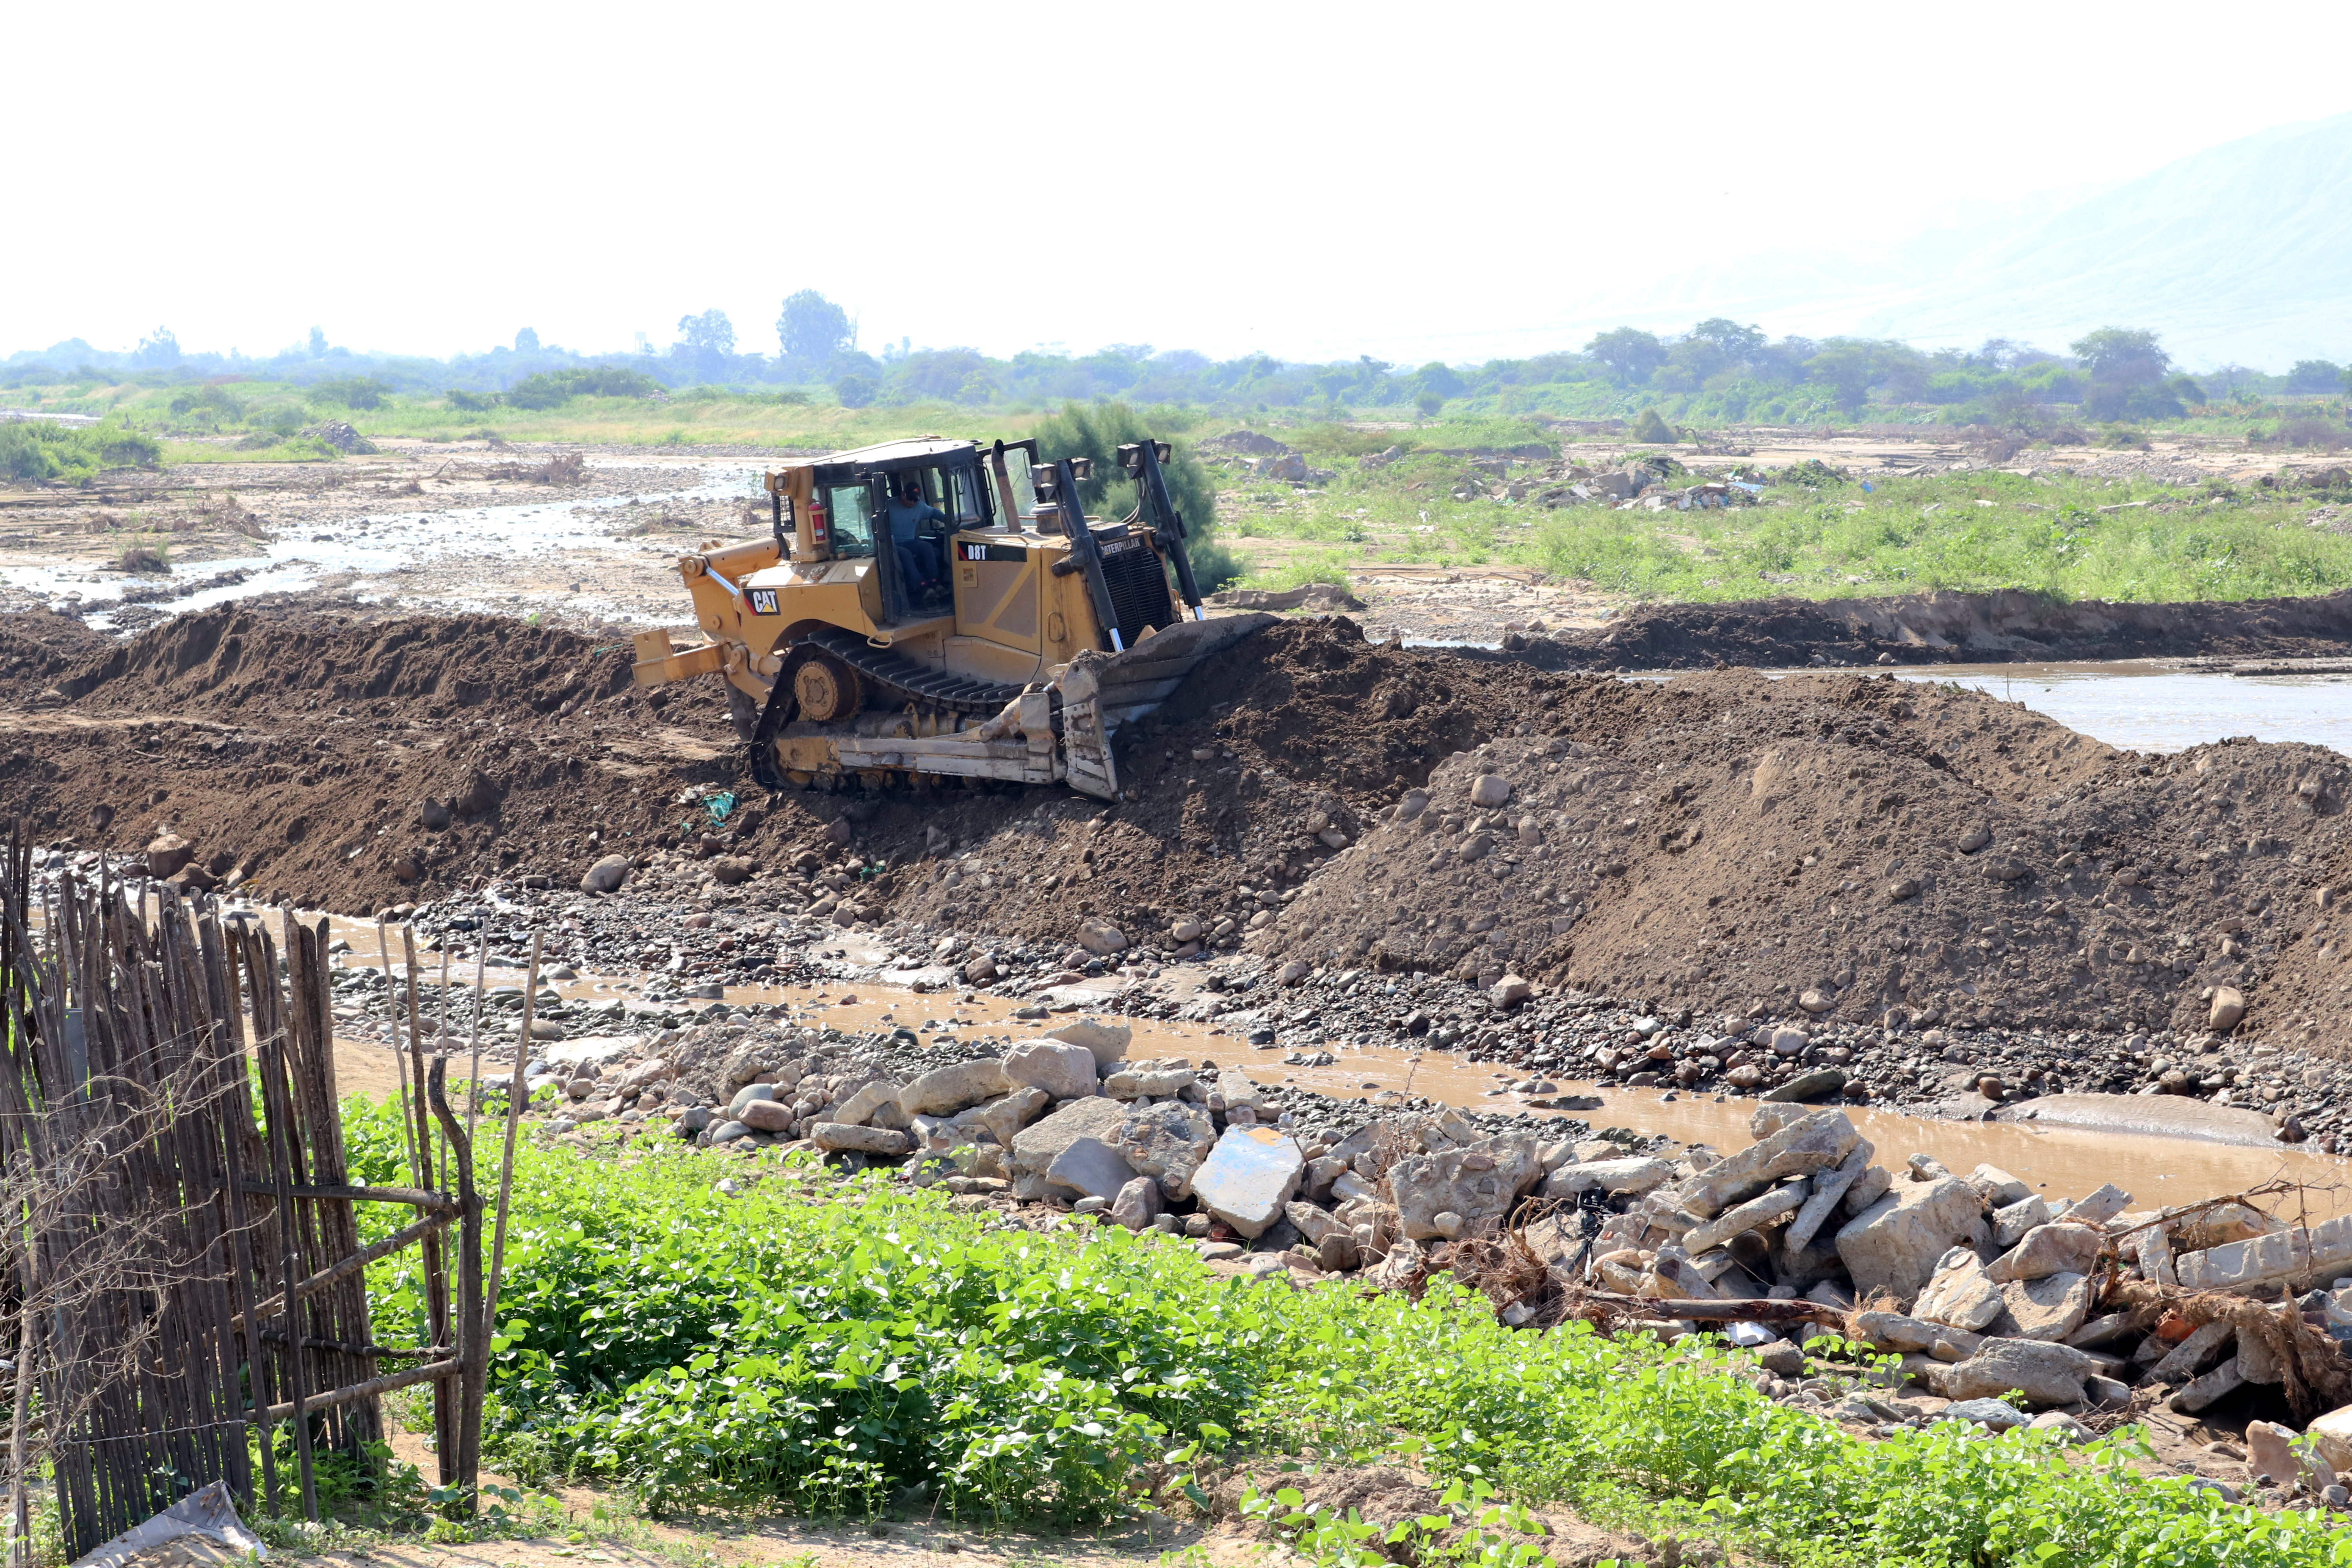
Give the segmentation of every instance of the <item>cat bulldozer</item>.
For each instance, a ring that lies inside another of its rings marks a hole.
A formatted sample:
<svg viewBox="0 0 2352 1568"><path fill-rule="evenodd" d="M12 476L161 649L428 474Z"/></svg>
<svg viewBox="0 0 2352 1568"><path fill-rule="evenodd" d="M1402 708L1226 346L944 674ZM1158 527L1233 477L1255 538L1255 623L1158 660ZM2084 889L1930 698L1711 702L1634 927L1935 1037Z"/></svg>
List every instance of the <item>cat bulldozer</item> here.
<svg viewBox="0 0 2352 1568"><path fill-rule="evenodd" d="M758 782L771 789L935 787L959 780L1067 785L1102 799L1119 795L1111 740L1120 724L1161 702L1204 658L1256 630L1269 616L1207 616L1162 470L1171 448L1149 440L1120 447L1117 456L1139 499L1131 515L1112 521L1085 516L1078 486L1091 476L1086 459L1040 460L1034 439L992 444L922 437L788 462L765 477L772 537L707 548L678 562L704 641L682 647L663 629L635 636L635 679L642 686L713 675L726 681L730 711Z"/></svg>

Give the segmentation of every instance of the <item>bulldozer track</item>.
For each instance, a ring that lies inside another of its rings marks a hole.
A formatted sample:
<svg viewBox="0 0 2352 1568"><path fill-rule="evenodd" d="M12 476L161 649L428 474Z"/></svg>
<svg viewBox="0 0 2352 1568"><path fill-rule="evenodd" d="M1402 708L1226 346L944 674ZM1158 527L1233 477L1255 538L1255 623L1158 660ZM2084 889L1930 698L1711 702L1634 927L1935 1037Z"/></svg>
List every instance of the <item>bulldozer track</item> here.
<svg viewBox="0 0 2352 1568"><path fill-rule="evenodd" d="M982 680L921 664L888 650L874 648L856 632L827 627L798 645L818 647L854 669L872 685L868 706L895 706L906 701L961 711L993 714L1023 692L1023 684ZM891 698L887 704L873 701L873 698Z"/></svg>

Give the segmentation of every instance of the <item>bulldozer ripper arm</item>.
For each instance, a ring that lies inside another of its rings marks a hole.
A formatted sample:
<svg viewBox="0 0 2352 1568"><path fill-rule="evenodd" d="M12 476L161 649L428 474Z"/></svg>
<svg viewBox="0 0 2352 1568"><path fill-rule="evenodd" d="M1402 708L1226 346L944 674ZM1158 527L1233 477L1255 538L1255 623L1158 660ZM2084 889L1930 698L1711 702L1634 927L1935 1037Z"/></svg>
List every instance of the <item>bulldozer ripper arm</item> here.
<svg viewBox="0 0 2352 1568"><path fill-rule="evenodd" d="M1161 552L1173 563L1181 596L1195 620L1206 619L1186 543L1187 531L1167 488L1156 442L1148 440L1118 448L1118 457L1136 482Z"/></svg>
<svg viewBox="0 0 2352 1568"><path fill-rule="evenodd" d="M1086 521L1074 464L1066 458L1054 464L1056 479L1056 500L1066 535L1071 542L1070 559L1077 563L1076 569L1083 572L1087 593L1097 624L1108 637L1113 652L1124 651L1125 645L1118 626L1117 614L1112 600L1098 543Z"/></svg>

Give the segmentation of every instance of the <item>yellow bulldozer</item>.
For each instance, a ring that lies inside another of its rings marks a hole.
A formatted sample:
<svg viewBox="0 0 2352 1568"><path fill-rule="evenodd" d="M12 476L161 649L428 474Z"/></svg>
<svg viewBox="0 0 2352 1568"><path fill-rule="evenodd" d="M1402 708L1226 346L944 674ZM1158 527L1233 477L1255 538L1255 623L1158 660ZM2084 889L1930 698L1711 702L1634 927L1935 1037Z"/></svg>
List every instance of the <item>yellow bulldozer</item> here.
<svg viewBox="0 0 2352 1568"><path fill-rule="evenodd" d="M1120 792L1110 741L1120 724L1160 703L1204 657L1256 629L1267 616L1207 616L1163 472L1169 446L1148 440L1119 447L1117 458L1138 495L1134 512L1118 520L1086 517L1078 490L1091 472L1085 458L1041 461L1034 439L994 444L921 437L792 461L765 476L772 537L705 549L678 562L705 641L681 648L661 629L635 637L635 679L643 686L716 674L727 682L730 711L757 779L769 788L933 787L957 780L1068 784L1104 800Z"/></svg>

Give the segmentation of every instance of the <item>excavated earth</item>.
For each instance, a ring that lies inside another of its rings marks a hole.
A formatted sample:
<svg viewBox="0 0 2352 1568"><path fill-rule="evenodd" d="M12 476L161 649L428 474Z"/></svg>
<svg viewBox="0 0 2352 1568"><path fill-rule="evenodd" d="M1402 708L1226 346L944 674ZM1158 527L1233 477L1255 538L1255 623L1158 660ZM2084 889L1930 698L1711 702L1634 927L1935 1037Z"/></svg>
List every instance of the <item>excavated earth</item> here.
<svg viewBox="0 0 2352 1568"><path fill-rule="evenodd" d="M1657 682L1542 669L1528 659L1367 643L1345 618L1280 622L1202 669L1160 712L1122 732L1118 765L1129 796L1113 807L1056 789L757 796L744 778L716 682L638 691L625 647L492 616L322 615L296 604L257 600L181 616L123 643L38 613L0 621L0 816L22 817L42 843L135 850L165 828L194 845L198 865L252 895L350 911L460 898L497 882L570 890L597 858L620 852L636 866L622 900L664 933L695 908L803 911L833 887L838 924L896 922L904 935L1066 948L1087 921L1115 925L1140 954L1173 952L1180 921L1267 960L1492 984L1507 975L1679 1011L1862 1026L1958 1025L2202 1033L2216 986L2242 990L2265 1037L2320 1050L2345 1037L2352 931L2329 890L2346 886L2346 760L2317 746L2228 742L2163 758L2118 752L1993 697L1869 676L1703 671Z"/></svg>

